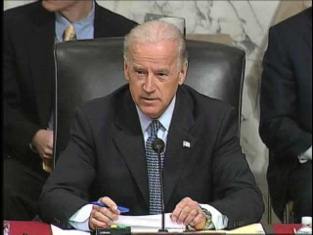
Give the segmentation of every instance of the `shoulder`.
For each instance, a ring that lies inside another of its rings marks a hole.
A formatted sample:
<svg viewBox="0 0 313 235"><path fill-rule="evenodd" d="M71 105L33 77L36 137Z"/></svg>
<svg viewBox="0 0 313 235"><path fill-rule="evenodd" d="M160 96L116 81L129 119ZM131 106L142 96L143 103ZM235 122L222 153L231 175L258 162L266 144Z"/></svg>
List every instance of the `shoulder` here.
<svg viewBox="0 0 313 235"><path fill-rule="evenodd" d="M226 114L224 113L226 112L230 112L234 110L234 108L229 104L225 102L202 94L198 92L194 89L187 85L182 85L184 86L180 87L179 91L186 101L190 106L188 107L193 107L193 112L197 115L202 115L206 116L208 115L212 116L212 113L217 116Z"/></svg>
<svg viewBox="0 0 313 235"><path fill-rule="evenodd" d="M138 24L136 22L129 19L117 13L111 11L103 7L96 3L96 6L95 11L96 17L104 18L108 21L110 21L108 25L115 25L111 23L113 22L117 23L120 25L129 25L133 27Z"/></svg>
<svg viewBox="0 0 313 235"><path fill-rule="evenodd" d="M10 20L22 20L30 16L38 11L42 8L40 2L36 2L32 3L24 5L9 9L5 11L4 12L4 19L5 21Z"/></svg>
<svg viewBox="0 0 313 235"><path fill-rule="evenodd" d="M199 93L192 88L186 85L185 85L180 88L178 92L177 103L179 106L175 107L176 113L179 117L184 119L186 123L192 127L193 133L196 136L201 135L207 136L208 132L213 136L217 135L218 132L226 127L232 126L232 128L238 129L239 118L238 111L233 107L229 104L223 101L206 96Z"/></svg>
<svg viewBox="0 0 313 235"><path fill-rule="evenodd" d="M123 86L119 88L110 94L109 95L93 99L87 102L80 107L79 110L88 116L93 117L101 117L114 115L122 105L122 103L125 99L125 97L129 95L129 92L128 85L123 85Z"/></svg>
<svg viewBox="0 0 313 235"><path fill-rule="evenodd" d="M309 8L297 14L290 17L275 25L270 28L271 33L280 33L278 34L285 33L296 34L295 31L299 31L307 28L306 26L310 25L311 31L312 29L312 7Z"/></svg>
<svg viewBox="0 0 313 235"><path fill-rule="evenodd" d="M36 1L38 2L31 3L7 10L4 13L4 26L15 31L20 31L27 30L32 27L41 25L45 25L52 20L54 20L54 13L49 12L42 7L41 2L42 1Z"/></svg>

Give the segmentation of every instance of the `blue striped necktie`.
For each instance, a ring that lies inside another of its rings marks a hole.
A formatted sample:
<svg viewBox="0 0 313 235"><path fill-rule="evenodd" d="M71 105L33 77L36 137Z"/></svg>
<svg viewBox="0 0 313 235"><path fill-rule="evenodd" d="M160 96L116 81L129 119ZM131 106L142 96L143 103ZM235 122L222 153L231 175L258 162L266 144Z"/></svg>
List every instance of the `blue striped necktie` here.
<svg viewBox="0 0 313 235"><path fill-rule="evenodd" d="M158 131L161 127L161 123L157 120L153 120L150 124L148 128L149 134L149 136L146 142L146 159L148 175L149 187L149 213L152 214L160 214L161 212L161 197L160 174L158 164L158 155L152 148L152 144L155 140L157 137L157 133Z"/></svg>

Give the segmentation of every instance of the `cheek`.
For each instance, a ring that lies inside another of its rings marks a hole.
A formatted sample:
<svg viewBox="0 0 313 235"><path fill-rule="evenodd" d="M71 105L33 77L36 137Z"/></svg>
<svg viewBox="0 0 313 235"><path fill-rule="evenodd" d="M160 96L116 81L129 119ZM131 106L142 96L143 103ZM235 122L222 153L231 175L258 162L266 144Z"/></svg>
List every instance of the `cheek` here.
<svg viewBox="0 0 313 235"><path fill-rule="evenodd" d="M163 103L169 103L171 100L175 95L178 87L178 83L176 81L174 84L174 82L170 84L165 84L160 87L159 92L160 92L160 96L163 97Z"/></svg>
<svg viewBox="0 0 313 235"><path fill-rule="evenodd" d="M133 98L135 99L139 96L140 96L141 91L141 87L140 84L133 82L131 81L133 80L129 80L129 88L131 92Z"/></svg>

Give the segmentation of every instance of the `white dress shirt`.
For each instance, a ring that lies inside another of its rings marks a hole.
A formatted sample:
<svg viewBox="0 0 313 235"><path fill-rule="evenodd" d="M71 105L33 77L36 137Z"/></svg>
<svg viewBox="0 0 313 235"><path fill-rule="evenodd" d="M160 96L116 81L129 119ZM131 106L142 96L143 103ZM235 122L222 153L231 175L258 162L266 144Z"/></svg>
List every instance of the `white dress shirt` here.
<svg viewBox="0 0 313 235"><path fill-rule="evenodd" d="M55 14L55 31L56 41L58 42L62 42L63 40L63 34L66 28L71 24L72 24L75 30L77 40L88 39L93 39L94 37L94 27L95 9L95 5L94 1L92 1L93 5L91 10L88 15L84 18L78 21L70 23L64 16L57 12Z"/></svg>

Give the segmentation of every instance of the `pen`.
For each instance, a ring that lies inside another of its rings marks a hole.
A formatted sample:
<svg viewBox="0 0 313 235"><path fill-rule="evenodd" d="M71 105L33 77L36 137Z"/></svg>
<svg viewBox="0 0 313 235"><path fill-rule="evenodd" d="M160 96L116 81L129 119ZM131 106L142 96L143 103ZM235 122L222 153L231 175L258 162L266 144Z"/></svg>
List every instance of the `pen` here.
<svg viewBox="0 0 313 235"><path fill-rule="evenodd" d="M100 201L94 201L90 202L91 204L96 205L102 207L107 207L107 205ZM117 209L122 213L127 213L129 212L129 208L127 208L122 206L118 206Z"/></svg>

